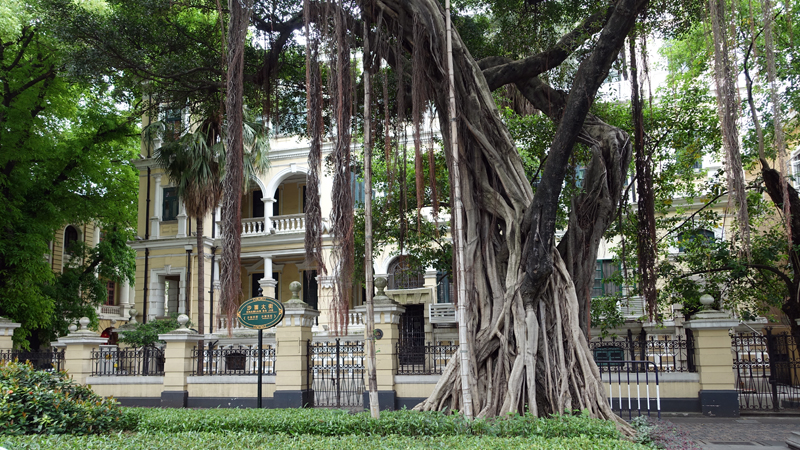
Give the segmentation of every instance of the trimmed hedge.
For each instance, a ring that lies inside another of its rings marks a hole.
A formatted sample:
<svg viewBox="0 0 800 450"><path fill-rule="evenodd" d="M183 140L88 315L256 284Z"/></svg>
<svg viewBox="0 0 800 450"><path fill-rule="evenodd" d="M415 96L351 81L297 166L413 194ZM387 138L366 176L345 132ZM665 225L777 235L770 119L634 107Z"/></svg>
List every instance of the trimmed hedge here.
<svg viewBox="0 0 800 450"><path fill-rule="evenodd" d="M137 424L131 431L176 433L181 432L204 432L212 430L220 432L240 432L297 435L337 436L349 435L386 436L390 435L415 436L471 436L524 437L539 436L544 438L573 437L582 436L599 439L620 439L620 434L612 422L592 419L584 415L537 418L529 414L521 416L517 415L494 419L467 421L460 415L447 415L437 412L419 412L406 410L390 412L382 412L379 420L372 419L368 412L353 414L340 410L312 409L214 409L192 410L126 408L126 423Z"/></svg>
<svg viewBox="0 0 800 450"><path fill-rule="evenodd" d="M504 449L603 450L643 450L648 448L629 442L610 439L598 439L585 436L571 438L515 437L511 438L456 436L432 437L414 437L393 435L381 437L375 436L370 437L360 436L323 437L311 435L294 436L244 432L227 433L201 432L121 434L88 436L24 436L5 439L0 438L0 445L10 450L94 450L146 450L174 449L205 450L210 448L241 449L356 449L360 450L381 449L420 449L441 448L464 449Z"/></svg>
<svg viewBox="0 0 800 450"><path fill-rule="evenodd" d="M74 383L65 372L49 372L35 370L30 363L6 362L0 361L0 435L43 434L59 434L63 433L80 434L101 433L116 429L131 428L134 424L126 422L122 412L116 401L98 396L88 387Z"/></svg>

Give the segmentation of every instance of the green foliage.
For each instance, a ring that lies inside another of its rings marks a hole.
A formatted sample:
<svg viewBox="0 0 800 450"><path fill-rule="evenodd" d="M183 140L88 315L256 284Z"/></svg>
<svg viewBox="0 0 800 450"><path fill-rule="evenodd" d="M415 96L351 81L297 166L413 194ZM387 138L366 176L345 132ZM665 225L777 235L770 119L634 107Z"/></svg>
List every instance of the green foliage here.
<svg viewBox="0 0 800 450"><path fill-rule="evenodd" d="M0 202L4 209L0 219L0 226L4 231L0 239L0 314L23 324L14 335L16 345L27 346L26 337L40 330L39 340L46 341L67 328L61 312L82 309L87 311L106 297L83 273L94 268L101 270L113 281L120 281L132 273L133 259L119 244L133 237L128 230L134 222L137 178L135 170L129 162L135 155L137 132L131 117L121 110L109 84L82 85L70 76L63 43L54 36L51 17L41 11L41 2L12 2L0 8L0 45L3 49L0 64L0 183ZM54 275L51 263L45 258L58 230L69 223L76 224L94 223L119 236L94 254L87 250L82 253L87 259L76 261L67 270L78 270L81 274ZM90 296L82 298L75 286L87 287Z"/></svg>
<svg viewBox="0 0 800 450"><path fill-rule="evenodd" d="M381 413L380 419L372 419L368 412L353 414L340 410L308 409L267 410L247 409L242 410L228 409L193 410L155 409L135 408L131 410L137 424L134 431L152 433L200 432L206 430L216 430L220 432L243 432L297 435L339 436L343 435L382 436L396 435L411 436L475 436L565 438L583 436L595 439L619 439L620 435L613 422L593 419L584 414L573 416L566 415L547 418L536 418L529 414L515 415L493 419L481 419L470 422L457 414L449 415L439 412L421 412L404 410Z"/></svg>
<svg viewBox="0 0 800 450"><path fill-rule="evenodd" d="M429 266L443 273L450 273L452 261L452 243L447 237L449 230L449 222L445 220L449 214L449 181L444 154L438 141L435 146L435 180L437 197L440 207L438 223L427 219L423 209L423 216L418 225L417 220L416 180L413 147L408 152L409 160L405 162L405 181L402 177L401 156L397 156L396 166L388 168L381 152L376 151L373 163L373 191L381 194L373 196L373 258L380 254L383 249L389 246L394 246L393 254L398 254L402 243L403 253L414 256L410 258L411 268L424 272ZM363 205L357 205L355 216L355 255L364 255L365 243L364 239L365 219ZM429 169L427 150L423 148L424 158L422 178L425 188L423 195L423 208L433 210L433 192L430 186ZM364 280L363 257L357 257L355 266L356 272L355 279ZM405 206L403 202L403 189L405 193ZM363 181L363 176L359 176L359 181ZM393 178L390 183L390 171Z"/></svg>
<svg viewBox="0 0 800 450"><path fill-rule="evenodd" d="M36 371L30 363L0 362L0 434L12 435L33 434L62 434L66 433L82 435L94 433L102 433L131 426L124 416L116 401L98 396L89 387L77 384L64 372Z"/></svg>
<svg viewBox="0 0 800 450"><path fill-rule="evenodd" d="M165 344L166 342L158 339L158 334L165 334L181 327L177 320L178 314L173 312L169 318L148 321L146 324L139 323L135 324L133 328L123 330L120 334L119 342L132 346L136 348L142 347L153 346L157 343ZM187 322L187 327L191 327L191 322Z"/></svg>
<svg viewBox="0 0 800 450"><path fill-rule="evenodd" d="M523 437L508 438L456 436L434 437L413 437L397 435L383 436L354 436L322 437L310 435L282 435L242 432L219 433L205 431L197 432L118 434L78 437L54 436L25 436L0 440L0 444L11 450L79 450L112 448L122 450L160 450L166 448L178 448L188 450L204 450L210 448L264 449L318 449L322 448L339 449L423 449L438 448L483 450L488 448L502 450L530 449L555 450L644 450L648 447L624 441L584 437L547 439L540 437L527 438Z"/></svg>

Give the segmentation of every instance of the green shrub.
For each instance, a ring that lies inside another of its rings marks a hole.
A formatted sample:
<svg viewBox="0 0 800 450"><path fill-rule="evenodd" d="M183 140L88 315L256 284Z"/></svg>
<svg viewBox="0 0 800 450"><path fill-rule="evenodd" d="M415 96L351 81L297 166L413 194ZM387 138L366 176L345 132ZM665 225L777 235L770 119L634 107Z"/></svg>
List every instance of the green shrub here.
<svg viewBox="0 0 800 450"><path fill-rule="evenodd" d="M585 436L600 439L619 439L620 435L613 422L593 419L585 415L537 418L529 414L468 422L459 415L448 415L438 412L421 412L405 410L389 412L382 412L379 420L372 419L367 412L351 414L341 410L313 409L222 409L188 410L130 408L128 423L135 424L131 430L142 432L178 432L218 430L222 432L241 432L328 436L354 435L451 436L470 436L525 437L538 436L546 438Z"/></svg>
<svg viewBox="0 0 800 450"><path fill-rule="evenodd" d="M518 449L589 450L647 450L647 448L633 443L611 439L596 439L585 436L569 438L518 437L504 438L487 436L479 437L470 436L416 437L395 435L385 436L364 436L348 435L337 437L324 437L305 434L297 436L242 432L208 432L199 432L115 434L87 436L24 436L5 439L0 438L0 445L10 450L106 450L112 448L116 450L152 450L169 449L202 450L215 448L256 449L354 449L361 450L384 449L424 449L437 448L460 449L490 449L505 450Z"/></svg>
<svg viewBox="0 0 800 450"><path fill-rule="evenodd" d="M88 387L74 383L65 372L48 372L35 370L30 363L0 362L0 434L12 435L31 434L59 434L64 433L81 434L100 433L126 426L133 427L134 423L125 420L121 409L114 399L106 399L97 395Z"/></svg>

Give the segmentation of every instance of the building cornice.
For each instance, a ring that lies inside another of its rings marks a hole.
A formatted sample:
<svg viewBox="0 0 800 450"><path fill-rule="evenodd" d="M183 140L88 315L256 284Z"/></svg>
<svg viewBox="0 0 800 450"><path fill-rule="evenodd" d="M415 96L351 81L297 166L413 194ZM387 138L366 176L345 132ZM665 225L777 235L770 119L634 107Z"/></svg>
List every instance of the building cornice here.
<svg viewBox="0 0 800 450"><path fill-rule="evenodd" d="M143 240L128 241L128 245L135 250L143 250L146 248L153 250L158 249L164 249L175 248L185 252L185 246L192 246L196 245L196 237L181 238L169 237L155 239ZM204 236L203 241L205 247L213 247L217 240Z"/></svg>

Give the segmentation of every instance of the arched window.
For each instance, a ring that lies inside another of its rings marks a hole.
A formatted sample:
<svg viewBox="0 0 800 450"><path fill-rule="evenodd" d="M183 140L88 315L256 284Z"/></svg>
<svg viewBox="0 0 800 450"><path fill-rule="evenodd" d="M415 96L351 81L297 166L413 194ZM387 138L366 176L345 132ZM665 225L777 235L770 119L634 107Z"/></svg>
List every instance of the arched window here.
<svg viewBox="0 0 800 450"><path fill-rule="evenodd" d="M408 289L419 288L424 285L424 272L411 266L411 258L406 255L400 255L390 264L388 272L389 277L388 284L388 289Z"/></svg>
<svg viewBox="0 0 800 450"><path fill-rule="evenodd" d="M74 255L74 243L79 240L79 235L78 231L75 227L70 225L66 227L64 234L64 252L70 255Z"/></svg>

